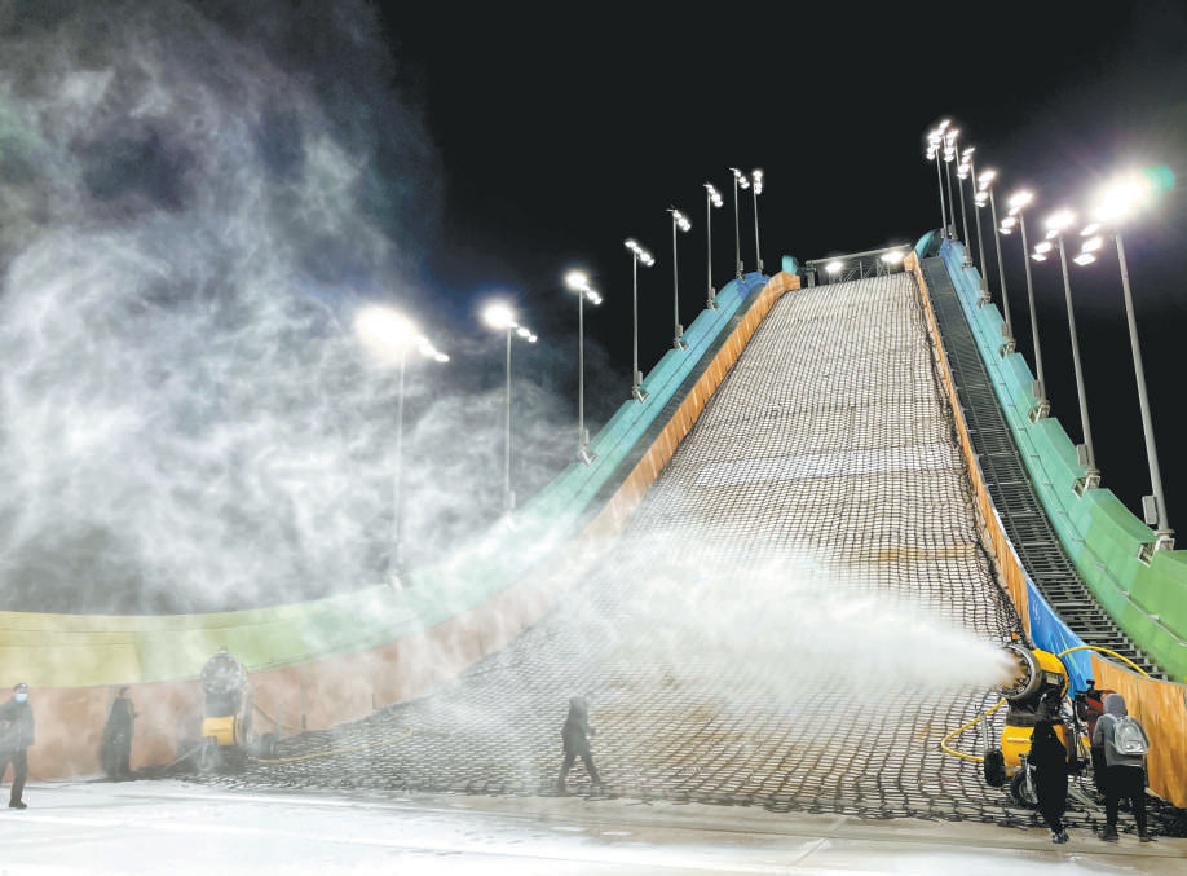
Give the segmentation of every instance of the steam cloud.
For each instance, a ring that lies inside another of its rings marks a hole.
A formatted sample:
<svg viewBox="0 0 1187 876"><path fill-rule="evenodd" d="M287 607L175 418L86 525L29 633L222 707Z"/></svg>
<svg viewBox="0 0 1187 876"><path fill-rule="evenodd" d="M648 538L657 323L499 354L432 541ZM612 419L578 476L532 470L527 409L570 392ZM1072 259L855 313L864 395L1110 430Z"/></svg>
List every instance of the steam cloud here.
<svg viewBox="0 0 1187 876"><path fill-rule="evenodd" d="M377 24L362 3L294 4L83 2L0 4L0 247L6 266L0 313L0 587L5 608L74 611L192 611L289 601L379 582L387 565L393 503L395 376L368 360L349 330L354 296L383 297L382 290L407 288L414 253L432 220L431 151L415 115L372 84L390 79ZM425 556L474 530L483 508L497 502L494 484L449 500L437 494L432 466L409 464L411 485L426 492L406 498L408 544ZM405 447L410 460L467 409L455 399L417 424ZM474 458L454 444L455 464L487 469L499 445L491 440ZM549 400L534 396L538 414L550 411ZM422 383L409 382L413 412Z"/></svg>

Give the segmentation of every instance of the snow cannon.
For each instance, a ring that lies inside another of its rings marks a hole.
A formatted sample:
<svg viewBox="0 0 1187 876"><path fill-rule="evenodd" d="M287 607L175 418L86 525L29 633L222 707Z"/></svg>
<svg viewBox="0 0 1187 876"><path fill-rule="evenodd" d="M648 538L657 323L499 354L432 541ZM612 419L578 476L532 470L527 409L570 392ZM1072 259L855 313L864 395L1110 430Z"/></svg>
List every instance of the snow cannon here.
<svg viewBox="0 0 1187 876"><path fill-rule="evenodd" d="M257 738L252 736L253 698L247 674L243 665L222 647L204 666L200 678L205 699L204 715L201 727L201 741L197 748L197 766L201 772L214 772L229 767L237 769L243 767L248 753L263 757L271 757L275 750L275 737L270 734Z"/></svg>
<svg viewBox="0 0 1187 876"><path fill-rule="evenodd" d="M1011 677L1002 685L1000 692L1006 702L1007 712L1000 738L1000 747L988 750L984 760L984 778L989 785L998 788L1010 782L1010 794L1019 805L1032 806L1036 803L1026 767L1035 725L1043 721L1054 721L1056 736L1066 745L1066 733L1061 716L1061 707L1068 690L1069 679L1066 667L1056 654L1039 649L1031 649L1019 643L1012 643L1006 647L1014 663Z"/></svg>

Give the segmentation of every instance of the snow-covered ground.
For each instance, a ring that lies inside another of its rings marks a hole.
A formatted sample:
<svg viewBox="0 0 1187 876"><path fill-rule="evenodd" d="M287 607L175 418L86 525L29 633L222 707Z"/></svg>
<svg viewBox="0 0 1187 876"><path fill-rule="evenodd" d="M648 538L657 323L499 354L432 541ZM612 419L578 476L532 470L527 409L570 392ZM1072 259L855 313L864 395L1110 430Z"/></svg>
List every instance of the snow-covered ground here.
<svg viewBox="0 0 1187 876"><path fill-rule="evenodd" d="M161 780L124 784L39 784L28 788L28 811L0 810L0 876L24 874L202 874L210 876L244 873L501 873L512 874L629 873L812 873L1017 874L1022 866L1044 865L1044 872L1182 874L1187 871L1187 840L1163 839L1146 846L1127 836L1114 846L1075 830L1067 847L1053 847L1045 831L1010 830L988 825L777 814L754 808L596 801L574 798L436 796L394 801L332 795L245 793Z"/></svg>

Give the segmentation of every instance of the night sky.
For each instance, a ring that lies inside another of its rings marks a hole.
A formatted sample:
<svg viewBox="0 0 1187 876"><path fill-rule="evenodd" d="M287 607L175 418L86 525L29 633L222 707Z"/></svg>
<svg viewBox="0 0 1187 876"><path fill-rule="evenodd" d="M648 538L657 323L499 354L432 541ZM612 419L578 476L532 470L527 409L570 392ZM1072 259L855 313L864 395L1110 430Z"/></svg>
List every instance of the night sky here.
<svg viewBox="0 0 1187 876"><path fill-rule="evenodd" d="M892 12L796 10L781 17L731 6L698 16L686 5L667 17L567 6L534 16L501 6L450 7L391 2L380 6L401 99L422 114L437 154L440 204L425 213L428 244L420 270L425 293L455 335L474 332L477 302L492 289L511 292L548 346L522 360L528 377L570 394L573 371L549 366L575 346L575 304L561 289L561 272L577 264L590 269L607 301L586 326L606 355L593 354L590 400L593 419L602 419L628 396L630 363L630 260L622 239L634 235L660 258L641 286L641 365L647 371L671 339L671 235L667 206L689 212L695 227L680 242L682 313L689 324L704 300L704 181L712 181L727 197L726 209L714 211L714 274L719 287L732 276L733 245L728 166L765 169L768 190L759 198L764 258L769 273L783 253L809 258L915 240L939 222L934 170L921 156L924 131L943 115L956 119L982 166L999 168L1003 193L1025 183L1038 193L1033 225L1059 205L1082 209L1094 184L1129 163L1169 165L1180 184L1128 232L1127 244L1172 524L1187 525L1187 464L1179 450L1187 426L1180 401L1187 304L1180 254L1187 245L1187 53L1187 6L1147 1L1139 4L1003 4L978 12L976 20L929 6L895 4ZM1095 266L1072 275L1102 482L1136 510L1148 480L1115 258L1108 254ZM1079 441L1079 424L1058 262L1034 265L1041 334L1053 411ZM1003 241L1019 348L1031 359L1020 243L1016 235ZM742 211L744 264L754 266L750 203ZM471 361L477 384L501 379L501 362L492 357L489 368Z"/></svg>

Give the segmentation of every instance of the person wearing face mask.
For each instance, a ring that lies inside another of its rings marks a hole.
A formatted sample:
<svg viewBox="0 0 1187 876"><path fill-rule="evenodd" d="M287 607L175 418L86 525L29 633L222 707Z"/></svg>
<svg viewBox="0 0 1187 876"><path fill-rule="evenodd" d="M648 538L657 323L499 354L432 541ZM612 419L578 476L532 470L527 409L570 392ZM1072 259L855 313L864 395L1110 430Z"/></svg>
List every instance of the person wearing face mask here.
<svg viewBox="0 0 1187 876"><path fill-rule="evenodd" d="M28 808L22 799L27 773L27 749L34 744L34 721L32 709L28 701L28 685L22 682L14 686L12 699L0 706L0 781L2 781L9 764L13 764L13 778L9 808L21 810Z"/></svg>

